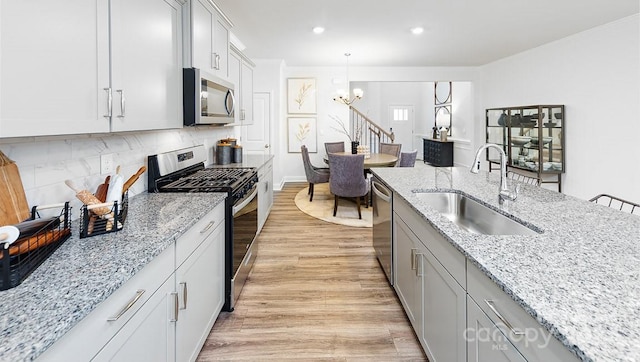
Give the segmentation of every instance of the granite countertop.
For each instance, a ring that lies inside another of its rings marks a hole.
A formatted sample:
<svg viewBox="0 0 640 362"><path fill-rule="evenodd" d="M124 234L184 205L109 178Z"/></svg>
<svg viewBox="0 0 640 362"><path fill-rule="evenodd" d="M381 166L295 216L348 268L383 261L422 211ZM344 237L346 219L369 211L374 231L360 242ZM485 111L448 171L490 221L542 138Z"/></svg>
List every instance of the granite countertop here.
<svg viewBox="0 0 640 362"><path fill-rule="evenodd" d="M116 232L80 239L78 233L80 210L73 210L72 236L27 278L17 287L0 292L0 304L3 308L0 323L0 361L26 361L35 359L116 290L170 245L181 235L216 206L225 200L226 193L181 193L177 194L163 193L143 193L129 199L128 215L123 230Z"/></svg>
<svg viewBox="0 0 640 362"><path fill-rule="evenodd" d="M394 197L401 196L428 222L432 224L448 241L484 272L555 337L581 359L587 361L640 361L640 217L535 186L523 184L517 200L500 206L498 202L499 172L471 174L468 168L439 168L426 166L411 168L376 168L371 170L394 190ZM457 190L542 230L542 234L530 236L488 235L473 235L463 231L423 202L414 194L413 190L430 191Z"/></svg>

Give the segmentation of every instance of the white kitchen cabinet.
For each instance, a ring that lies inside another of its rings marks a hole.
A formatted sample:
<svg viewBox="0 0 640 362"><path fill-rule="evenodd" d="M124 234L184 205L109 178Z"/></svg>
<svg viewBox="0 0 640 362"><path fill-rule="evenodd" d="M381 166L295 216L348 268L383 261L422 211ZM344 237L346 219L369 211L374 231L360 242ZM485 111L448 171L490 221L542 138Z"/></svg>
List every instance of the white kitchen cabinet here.
<svg viewBox="0 0 640 362"><path fill-rule="evenodd" d="M182 127L182 36L182 5L176 0L141 0L137 1L115 0L99 0L51 5L50 1L38 0L30 1L8 0L0 4L0 25L2 61L0 65L0 137L34 136L177 128Z"/></svg>
<svg viewBox="0 0 640 362"><path fill-rule="evenodd" d="M113 102L111 131L125 131L176 128L182 128L182 4L174 0L111 0L111 38L112 82L111 89Z"/></svg>
<svg viewBox="0 0 640 362"><path fill-rule="evenodd" d="M468 342L468 361L473 362L525 362L526 360L517 350L506 337L494 324L489 318L470 297L467 297L467 323L468 327L465 333L465 338Z"/></svg>
<svg viewBox="0 0 640 362"><path fill-rule="evenodd" d="M464 338L464 333L466 326L466 292L464 288L464 257L458 252L459 256L448 254L447 242L429 225L419 218L406 202L394 199L394 265L396 278L394 286L424 350L430 361L465 361L467 344ZM460 276L461 280L457 280L454 275Z"/></svg>
<svg viewBox="0 0 640 362"><path fill-rule="evenodd" d="M10 137L110 132L109 119L104 117L107 112L107 96L103 88L109 88L109 37L108 24L109 4L107 0L53 2L46 0L1 0L0 8L0 138Z"/></svg>
<svg viewBox="0 0 640 362"><path fill-rule="evenodd" d="M258 177L259 181L258 188L258 233L262 229L267 219L273 204L273 158L270 158L263 166L258 169Z"/></svg>
<svg viewBox="0 0 640 362"><path fill-rule="evenodd" d="M235 115L235 123L239 125L252 125L254 121L253 102L253 70L255 66L253 62L249 59L240 51L231 44L231 53L229 59L229 79L236 85L235 92L237 105Z"/></svg>
<svg viewBox="0 0 640 362"><path fill-rule="evenodd" d="M124 326L94 358L93 361L172 361L175 354L175 316L177 299L174 292L175 279L172 277L163 284L134 316Z"/></svg>
<svg viewBox="0 0 640 362"><path fill-rule="evenodd" d="M90 360L149 361L194 361L224 304L224 250L225 246L224 203L220 203L145 267L119 288L39 357L40 361L86 361Z"/></svg>
<svg viewBox="0 0 640 362"><path fill-rule="evenodd" d="M187 3L189 8L185 31L185 64L190 64L191 67L200 69L221 78L228 79L229 45L229 30L232 25L228 19L215 4L208 0L192 0Z"/></svg>
<svg viewBox="0 0 640 362"><path fill-rule="evenodd" d="M575 356L519 305L472 263L467 261L468 295L475 304L487 317L491 322L494 328L498 329L527 361L578 361ZM494 361L490 357L479 361Z"/></svg>
<svg viewBox="0 0 640 362"><path fill-rule="evenodd" d="M178 295L178 319L176 323L176 361L195 361L224 303L224 270L225 230L223 226L219 226L209 235L176 271L176 288Z"/></svg>

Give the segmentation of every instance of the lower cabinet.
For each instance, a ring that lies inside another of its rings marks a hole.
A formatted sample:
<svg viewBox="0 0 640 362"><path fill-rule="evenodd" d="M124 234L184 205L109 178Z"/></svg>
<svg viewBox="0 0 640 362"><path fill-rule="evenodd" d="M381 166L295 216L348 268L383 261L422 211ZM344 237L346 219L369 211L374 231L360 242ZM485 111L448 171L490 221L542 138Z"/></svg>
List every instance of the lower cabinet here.
<svg viewBox="0 0 640 362"><path fill-rule="evenodd" d="M98 306L87 316L43 353L38 359L42 361L181 361L195 361L204 342L222 308L224 301L224 252L225 248L224 203L220 203L211 211Z"/></svg>
<svg viewBox="0 0 640 362"><path fill-rule="evenodd" d="M261 230L265 223L273 204L273 160L272 158L264 164L258 171L259 184L258 197L258 232Z"/></svg>
<svg viewBox="0 0 640 362"><path fill-rule="evenodd" d="M400 300L419 340L430 361L466 361L466 342L463 335L466 325L466 293L464 289L433 254L427 246L434 243L444 242L444 240L434 240L434 231L426 230L427 225L417 226L412 218L405 223L401 216L408 211L401 202L393 204L396 208L399 203L402 210L394 215L395 265L395 287Z"/></svg>

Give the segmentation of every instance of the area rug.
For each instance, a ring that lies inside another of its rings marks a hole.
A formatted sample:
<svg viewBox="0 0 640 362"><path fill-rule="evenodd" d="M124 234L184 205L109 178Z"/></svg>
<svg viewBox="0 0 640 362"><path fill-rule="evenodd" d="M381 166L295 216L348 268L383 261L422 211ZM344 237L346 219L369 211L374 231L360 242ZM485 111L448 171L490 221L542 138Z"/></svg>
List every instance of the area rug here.
<svg viewBox="0 0 640 362"><path fill-rule="evenodd" d="M357 205L354 201L346 199L339 199L337 212L335 218L333 215L334 197L329 191L329 183L323 183L314 185L314 194L313 201L309 203L308 186L297 193L295 200L295 204L302 212L318 219L337 224L356 227L372 227L372 208L361 204L361 209L362 219L358 219Z"/></svg>

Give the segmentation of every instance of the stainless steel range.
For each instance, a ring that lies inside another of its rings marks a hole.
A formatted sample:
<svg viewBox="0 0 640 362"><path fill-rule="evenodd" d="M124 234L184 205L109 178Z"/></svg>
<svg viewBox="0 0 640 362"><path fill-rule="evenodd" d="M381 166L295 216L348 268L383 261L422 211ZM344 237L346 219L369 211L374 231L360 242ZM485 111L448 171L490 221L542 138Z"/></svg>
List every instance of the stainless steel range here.
<svg viewBox="0 0 640 362"><path fill-rule="evenodd" d="M148 192L226 192L228 195L225 202L226 209L225 254L225 303L222 310L232 311L257 255L257 246L254 241L257 233L257 213L258 197L257 188L258 176L255 168L212 167L205 168L206 151L203 145L192 147L155 155L148 156Z"/></svg>

